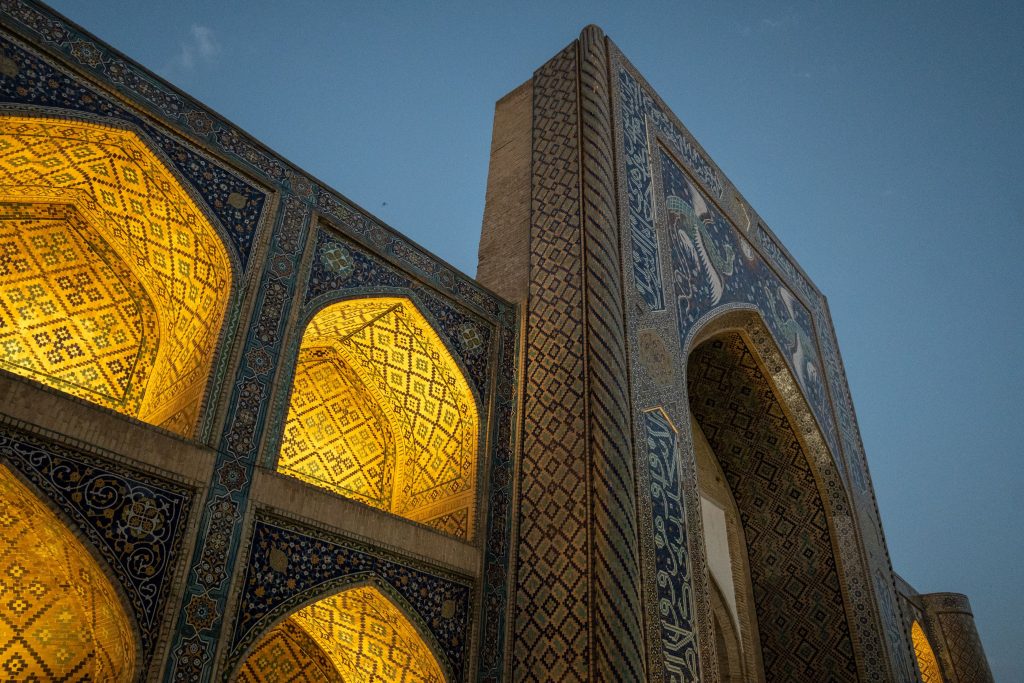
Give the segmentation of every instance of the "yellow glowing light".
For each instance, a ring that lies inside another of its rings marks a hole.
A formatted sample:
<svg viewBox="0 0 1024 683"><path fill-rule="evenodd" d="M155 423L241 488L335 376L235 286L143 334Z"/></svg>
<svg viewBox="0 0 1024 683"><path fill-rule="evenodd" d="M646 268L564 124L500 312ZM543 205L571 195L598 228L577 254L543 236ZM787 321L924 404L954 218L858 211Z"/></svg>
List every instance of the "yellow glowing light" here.
<svg viewBox="0 0 1024 683"><path fill-rule="evenodd" d="M338 302L320 311L307 326L302 340L278 467L279 471L386 510L464 537L470 537L475 490L479 422L474 397L459 367L429 323L409 300L401 298L374 298Z"/></svg>
<svg viewBox="0 0 1024 683"><path fill-rule="evenodd" d="M132 629L114 589L95 560L59 519L4 467L0 466L0 635L0 670L11 680L84 680L120 683L133 680L136 654Z"/></svg>
<svg viewBox="0 0 1024 683"><path fill-rule="evenodd" d="M395 605L374 587L365 586L348 590L313 604L292 615L291 619L311 636L329 657L346 683L441 683L445 680L438 662L415 628Z"/></svg>
<svg viewBox="0 0 1024 683"><path fill-rule="evenodd" d="M259 643L243 664L236 679L237 683L332 683L345 683L331 659L306 631L289 618L270 631Z"/></svg>
<svg viewBox="0 0 1024 683"><path fill-rule="evenodd" d="M174 176L136 134L98 124L36 118L0 117L0 367L123 413L189 436L194 431L231 287L231 269L228 254L218 234Z"/></svg>
<svg viewBox="0 0 1024 683"><path fill-rule="evenodd" d="M943 681L935 655L923 630L918 622L914 621L912 628L912 640L918 665L922 678L922 683L939 683Z"/></svg>

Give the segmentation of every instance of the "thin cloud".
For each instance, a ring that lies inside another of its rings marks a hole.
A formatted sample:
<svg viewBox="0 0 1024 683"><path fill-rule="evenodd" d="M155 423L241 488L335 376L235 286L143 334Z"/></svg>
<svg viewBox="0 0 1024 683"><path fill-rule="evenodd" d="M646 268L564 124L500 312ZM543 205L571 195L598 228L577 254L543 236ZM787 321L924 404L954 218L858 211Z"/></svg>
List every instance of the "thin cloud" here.
<svg viewBox="0 0 1024 683"><path fill-rule="evenodd" d="M793 25L799 23L799 17L796 13L792 12L786 16L767 17L763 17L751 23L747 23L741 24L738 28L739 33L745 37L749 37L755 33L767 33L779 31Z"/></svg>
<svg viewBox="0 0 1024 683"><path fill-rule="evenodd" d="M212 29L204 25L193 24L190 29L188 38L181 43L179 53L175 63L183 69L191 69L200 63L212 63L220 52L221 48Z"/></svg>

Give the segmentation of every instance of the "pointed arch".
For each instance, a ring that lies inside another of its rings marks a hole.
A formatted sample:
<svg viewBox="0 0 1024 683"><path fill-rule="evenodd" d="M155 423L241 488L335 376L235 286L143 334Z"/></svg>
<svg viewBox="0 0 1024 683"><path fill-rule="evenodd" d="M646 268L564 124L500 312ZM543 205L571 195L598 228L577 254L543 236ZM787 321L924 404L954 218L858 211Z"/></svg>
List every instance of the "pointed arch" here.
<svg viewBox="0 0 1024 683"><path fill-rule="evenodd" d="M0 593L5 597L0 603L0 670L19 680L63 680L67 677L123 683L133 680L136 673L138 646L131 620L114 587L99 564L77 538L47 506L4 465L0 465Z"/></svg>
<svg viewBox="0 0 1024 683"><path fill-rule="evenodd" d="M911 631L912 641L918 668L921 675L922 683L943 683L943 681L938 662L930 643L924 631L919 622L915 620L912 625Z"/></svg>
<svg viewBox="0 0 1024 683"><path fill-rule="evenodd" d="M690 409L721 465L743 521L765 677L767 681L798 678L856 680L871 624L851 618L851 586L863 585L864 567L857 540L849 527L849 500L838 478L835 464L807 403L771 334L756 311L735 310L708 316L692 331L687 344L687 384Z"/></svg>
<svg viewBox="0 0 1024 683"><path fill-rule="evenodd" d="M267 675L278 670L319 672L323 678L313 680L363 681L367 683L443 683L448 680L442 660L407 613L404 605L386 585L372 579L351 585L340 591L319 599L297 610L276 625L259 641L241 664L239 681L255 681L271 680Z"/></svg>
<svg viewBox="0 0 1024 683"><path fill-rule="evenodd" d="M233 260L218 231L162 159L134 132L93 122L3 115L0 137L0 249L5 257L0 268L0 368L186 436L195 434L233 285Z"/></svg>
<svg viewBox="0 0 1024 683"><path fill-rule="evenodd" d="M432 325L409 298L394 296L345 299L324 306L309 320L301 340L277 467L279 471L356 500L467 539L473 535L480 423L476 398L459 365Z"/></svg>

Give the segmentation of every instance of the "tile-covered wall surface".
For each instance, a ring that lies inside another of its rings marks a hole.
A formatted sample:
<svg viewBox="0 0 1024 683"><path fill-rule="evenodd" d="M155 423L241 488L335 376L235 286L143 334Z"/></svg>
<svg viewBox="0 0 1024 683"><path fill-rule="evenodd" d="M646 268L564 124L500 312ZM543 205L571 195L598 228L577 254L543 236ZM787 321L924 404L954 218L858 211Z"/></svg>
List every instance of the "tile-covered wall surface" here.
<svg viewBox="0 0 1024 683"><path fill-rule="evenodd" d="M215 656L229 622L228 600L245 568L241 552L246 525L254 513L252 489L256 467L272 468L279 451L280 426L286 415L288 389L302 328L309 315L328 301L381 290L413 300L457 359L473 391L480 416L477 524L464 515L436 521L440 529L476 529L473 542L482 552L480 581L464 591L457 649L450 652L450 665L460 681L478 666L467 659L476 652L482 671L497 671L504 656L511 512L512 457L517 327L515 308L328 189L321 187L228 122L42 6L16 0L0 1L0 114L82 120L131 130L171 170L216 229L227 249L235 283L201 415L197 438L217 452L214 474L207 491L191 502L199 516L198 546L162 556L183 579L173 603L161 608L176 615L171 641L148 666L163 671L166 681L208 681L225 664ZM168 588L150 593L168 601ZM157 619L157 610L149 605L146 619ZM445 648L455 642L446 634Z"/></svg>
<svg viewBox="0 0 1024 683"><path fill-rule="evenodd" d="M44 436L0 422L0 462L17 472L34 486L46 504L74 523L79 536L89 543L114 574L111 578L122 591L138 625L142 656L139 665L143 670L152 665L162 621L167 614L174 573L187 550L183 547L185 530L196 498L196 491L183 484L151 475L105 458L100 454L62 443L58 435Z"/></svg>
<svg viewBox="0 0 1024 683"><path fill-rule="evenodd" d="M749 311L763 321L810 411L839 480L829 492L843 511L852 549L844 564L851 593L852 613L868 615L870 623L852 638L869 679L886 680L891 665L901 678L911 675L909 638L901 627L893 579L848 391L825 300L712 161L621 53L613 47L609 77L612 85L618 149L620 218L624 232L624 263L631 285L627 293L631 345L638 347L634 367L634 415L664 405L673 421L686 425L688 410L668 388L678 385L694 333L726 311ZM692 557L696 629L703 663L711 659L712 647L698 636L701 629L710 629L701 557ZM693 513L696 488L684 495L682 514L691 528L690 553L703 553L699 517ZM684 436L683 461L678 464L684 475L692 465L688 434ZM676 618L660 618L664 627ZM884 636L886 644L869 644Z"/></svg>

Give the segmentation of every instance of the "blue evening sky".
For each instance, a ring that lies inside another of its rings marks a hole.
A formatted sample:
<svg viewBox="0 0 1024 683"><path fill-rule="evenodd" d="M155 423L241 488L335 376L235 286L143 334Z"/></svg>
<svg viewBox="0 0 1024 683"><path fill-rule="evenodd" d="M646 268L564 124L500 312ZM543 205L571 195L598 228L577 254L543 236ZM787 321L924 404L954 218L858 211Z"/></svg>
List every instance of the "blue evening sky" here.
<svg viewBox="0 0 1024 683"><path fill-rule="evenodd" d="M921 591L967 592L997 681L1024 681L1024 593L1019 587L1024 561L1024 450L1022 442L1024 231L1024 6L1017 2L678 2L660 4L319 2L58 0L57 9L228 118L284 156L456 266L472 275L483 209L493 104L592 22L601 26L641 71L829 297L895 569Z"/></svg>

